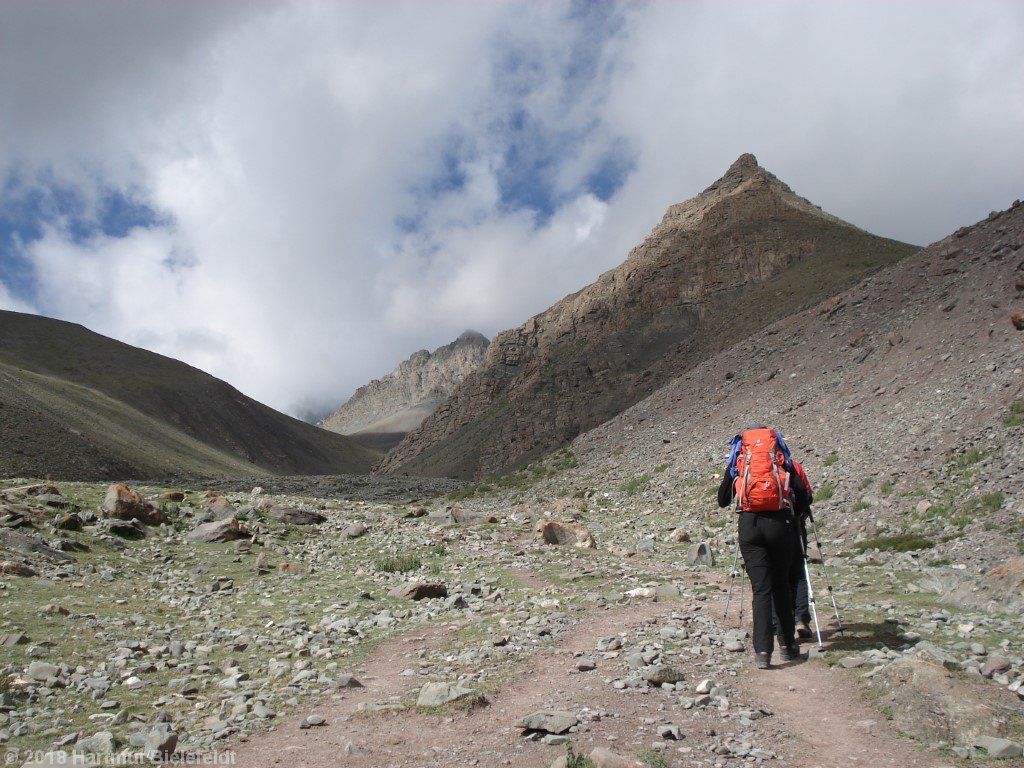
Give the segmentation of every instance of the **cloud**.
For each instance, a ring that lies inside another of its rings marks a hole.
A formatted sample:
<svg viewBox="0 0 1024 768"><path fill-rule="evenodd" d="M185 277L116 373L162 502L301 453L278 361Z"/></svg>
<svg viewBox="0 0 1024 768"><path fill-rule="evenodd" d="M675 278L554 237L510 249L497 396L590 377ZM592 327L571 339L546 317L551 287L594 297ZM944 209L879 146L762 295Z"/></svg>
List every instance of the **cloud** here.
<svg viewBox="0 0 1024 768"><path fill-rule="evenodd" d="M670 205L705 188L743 151L750 151L800 194L868 230L923 244L1012 201L1024 167L1017 139L1024 129L1024 72L1015 64L1024 10L1007 3L479 3L457 0L445 3L297 2L293 3L47 2L0 5L0 204L0 305L65 318L208 370L273 406L293 411L336 404L358 386L386 372L415 349L443 344L469 326L490 334L517 324L621 261Z"/></svg>

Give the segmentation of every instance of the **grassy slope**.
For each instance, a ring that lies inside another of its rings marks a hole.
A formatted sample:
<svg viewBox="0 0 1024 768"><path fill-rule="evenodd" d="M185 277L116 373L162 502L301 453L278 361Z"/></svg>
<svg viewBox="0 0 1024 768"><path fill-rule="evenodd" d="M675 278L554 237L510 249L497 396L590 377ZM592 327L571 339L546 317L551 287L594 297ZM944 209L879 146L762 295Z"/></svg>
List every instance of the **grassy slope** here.
<svg viewBox="0 0 1024 768"><path fill-rule="evenodd" d="M81 467L73 460L74 452L51 450L48 454L57 464L46 467L46 473L69 478L94 476L90 471L108 463L125 462L149 475L148 467L189 475L197 467L205 474L252 474L252 466L274 473L301 474L330 474L368 471L374 454L344 437L301 422L248 398L226 383L178 361L117 342L70 323L11 312L0 312L0 362L8 367L4 398L13 402L1 417L7 434L77 443L90 456ZM81 434L68 433L64 419L91 409L98 408L94 418L83 419L77 429ZM15 445L2 449L0 475L16 468ZM137 438L125 440L123 434L135 434Z"/></svg>

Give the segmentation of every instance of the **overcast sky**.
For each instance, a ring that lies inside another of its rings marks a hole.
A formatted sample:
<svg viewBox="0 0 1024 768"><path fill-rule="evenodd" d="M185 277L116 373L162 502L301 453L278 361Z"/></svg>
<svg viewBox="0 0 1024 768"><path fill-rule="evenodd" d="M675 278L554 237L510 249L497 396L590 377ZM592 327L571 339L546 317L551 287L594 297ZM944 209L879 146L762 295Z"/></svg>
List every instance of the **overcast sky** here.
<svg viewBox="0 0 1024 768"><path fill-rule="evenodd" d="M200 367L275 407L294 413L339 404L358 386L385 373L416 349L447 343L467 327L491 335L518 324L622 261L660 219L666 207L699 193L747 151L794 189L830 212L877 234L925 245L1024 196L1024 2L957 2L515 2L454 0L297 2L4 0L0 4L0 307L61 318Z"/></svg>

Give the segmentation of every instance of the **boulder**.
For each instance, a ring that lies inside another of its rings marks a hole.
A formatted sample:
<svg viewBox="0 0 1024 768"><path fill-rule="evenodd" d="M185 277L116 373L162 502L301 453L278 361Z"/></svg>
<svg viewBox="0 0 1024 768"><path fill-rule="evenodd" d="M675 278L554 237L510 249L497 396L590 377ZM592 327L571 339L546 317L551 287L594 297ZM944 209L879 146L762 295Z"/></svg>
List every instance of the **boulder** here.
<svg viewBox="0 0 1024 768"><path fill-rule="evenodd" d="M146 525L160 525L168 522L167 515L153 506L150 502L146 501L135 491L125 484L121 483L113 483L109 487L102 503L102 511L106 517L128 521L137 520Z"/></svg>
<svg viewBox="0 0 1024 768"><path fill-rule="evenodd" d="M442 584L414 582L410 583L402 584L389 591L388 595L392 598L419 601L417 600L442 598L447 597L448 593L446 586Z"/></svg>
<svg viewBox="0 0 1024 768"><path fill-rule="evenodd" d="M713 553L709 544L705 542L694 544L688 549L687 556L687 562L691 565L713 566L715 562Z"/></svg>
<svg viewBox="0 0 1024 768"><path fill-rule="evenodd" d="M161 493L158 498L162 501L181 502L185 501L185 493L178 491L166 491L168 492Z"/></svg>
<svg viewBox="0 0 1024 768"><path fill-rule="evenodd" d="M192 542L225 542L250 536L249 531L240 522L233 518L229 518L224 520L197 525L194 529L187 534L186 540Z"/></svg>
<svg viewBox="0 0 1024 768"><path fill-rule="evenodd" d="M572 712L556 710L539 710L523 718L520 724L523 729L542 731L554 734L563 734L580 722Z"/></svg>
<svg viewBox="0 0 1024 768"><path fill-rule="evenodd" d="M456 684L440 682L428 682L421 688L417 700L417 706L430 708L439 707L460 700L472 699L477 701L481 699L482 695L474 689L460 686Z"/></svg>
<svg viewBox="0 0 1024 768"><path fill-rule="evenodd" d="M223 496L216 496L207 503L206 511L201 517L201 522L217 522L234 517L237 511L235 505Z"/></svg>
<svg viewBox="0 0 1024 768"><path fill-rule="evenodd" d="M75 754L92 755L104 755L113 753L117 747L117 742L113 734L108 731L101 731L91 736L79 740L74 746L73 750Z"/></svg>
<svg viewBox="0 0 1024 768"><path fill-rule="evenodd" d="M274 506L266 513L269 518L282 523L292 525L317 525L326 521L326 516L318 512L282 507Z"/></svg>
<svg viewBox="0 0 1024 768"><path fill-rule="evenodd" d="M1022 312L1017 312L1011 315L1011 321L1015 329L1019 331L1024 331L1024 311L1020 311Z"/></svg>
<svg viewBox="0 0 1024 768"><path fill-rule="evenodd" d="M1022 746L1021 744L1008 739L983 735L975 739L973 746L985 750L988 757L995 759L1010 759L1022 757Z"/></svg>
<svg viewBox="0 0 1024 768"><path fill-rule="evenodd" d="M685 679L685 675L680 670L668 665L658 665L646 669L643 673L643 677L650 685L659 686L665 684L674 684Z"/></svg>
<svg viewBox="0 0 1024 768"><path fill-rule="evenodd" d="M368 530L367 526L361 522L354 522L346 527L343 532L342 535L350 539L358 538L366 534Z"/></svg>
<svg viewBox="0 0 1024 768"><path fill-rule="evenodd" d="M542 520L537 523L535 530L538 539L546 544L559 546L564 545L570 545L580 548L596 549L596 542L591 532L582 525L554 520Z"/></svg>
<svg viewBox="0 0 1024 768"><path fill-rule="evenodd" d="M103 528L109 533L122 538L137 540L145 538L146 533L142 523L137 520L108 520Z"/></svg>
<svg viewBox="0 0 1024 768"><path fill-rule="evenodd" d="M1001 731L1007 724L1007 713L994 705L992 695L940 664L925 659L909 657L900 659L881 669L872 679L872 685L880 689L893 714L893 723L903 732L925 743L945 742L952 745L971 746L981 734Z"/></svg>
<svg viewBox="0 0 1024 768"><path fill-rule="evenodd" d="M31 568L23 564L11 561L2 561L0 564L0 574L27 577L35 576L36 572Z"/></svg>
<svg viewBox="0 0 1024 768"><path fill-rule="evenodd" d="M76 513L71 513L63 512L57 514L54 521L54 527L59 530L76 531L81 531L83 527L83 519Z"/></svg>
<svg viewBox="0 0 1024 768"><path fill-rule="evenodd" d="M179 736L168 723L159 723L145 735L144 748L147 756L153 758L166 758L173 754L177 746Z"/></svg>

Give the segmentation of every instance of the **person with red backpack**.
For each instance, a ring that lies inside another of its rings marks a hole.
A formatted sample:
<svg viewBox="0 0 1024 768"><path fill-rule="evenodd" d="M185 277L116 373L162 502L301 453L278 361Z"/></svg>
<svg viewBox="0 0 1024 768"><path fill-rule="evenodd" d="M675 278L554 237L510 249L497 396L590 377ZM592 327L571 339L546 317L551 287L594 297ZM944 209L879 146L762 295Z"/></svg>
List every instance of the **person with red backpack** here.
<svg viewBox="0 0 1024 768"><path fill-rule="evenodd" d="M796 524L794 528L795 540L794 555L790 570L790 580L797 637L806 639L812 636L810 625L811 619L807 574L805 567L808 539L806 524L811 517L811 505L813 501L813 489L804 469L797 460L791 459L793 472L806 492L798 498L793 497L793 508ZM781 630L776 611L773 607L772 623L774 632L781 645Z"/></svg>
<svg viewBox="0 0 1024 768"><path fill-rule="evenodd" d="M796 546L794 506L805 503L807 498L805 486L793 469L790 451L780 432L756 423L733 438L729 460L718 494L718 505L723 508L735 500L738 516L738 544L752 588L753 638L756 666L759 670L769 668L774 645L772 618L773 603L778 612L781 640L780 659L788 661L800 658L800 649L795 640L795 626L790 576Z"/></svg>

